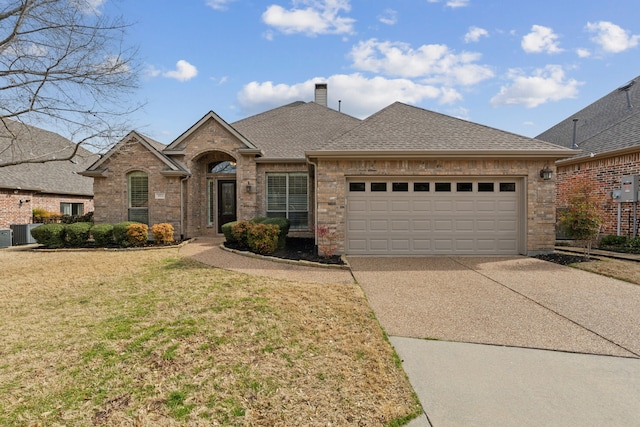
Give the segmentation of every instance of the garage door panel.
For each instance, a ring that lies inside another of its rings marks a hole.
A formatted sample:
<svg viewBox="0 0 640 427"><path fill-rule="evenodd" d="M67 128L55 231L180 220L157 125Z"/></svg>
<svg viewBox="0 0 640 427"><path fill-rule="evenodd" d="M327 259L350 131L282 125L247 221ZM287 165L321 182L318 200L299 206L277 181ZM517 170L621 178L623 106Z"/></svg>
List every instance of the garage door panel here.
<svg viewBox="0 0 640 427"><path fill-rule="evenodd" d="M347 254L391 254L400 255L423 254L517 254L520 247L519 242L520 223L518 218L521 195L517 192L477 192L477 181L486 182L487 178L477 179L465 178L464 182L473 182L473 191L455 192L457 180L451 179L453 192L435 192L435 186L432 182L430 191L413 192L413 185L409 184L409 191L372 192L368 191L348 193L347 208ZM387 188L391 189L393 180L376 177L375 182L387 182ZM429 180L420 177L421 182Z"/></svg>
<svg viewBox="0 0 640 427"><path fill-rule="evenodd" d="M408 219L406 220L392 220L391 223L391 230L395 232L410 231L410 220Z"/></svg>
<svg viewBox="0 0 640 427"><path fill-rule="evenodd" d="M365 200L350 200L348 204L348 213L368 212L367 211L367 201Z"/></svg>
<svg viewBox="0 0 640 427"><path fill-rule="evenodd" d="M391 206L391 212L408 212L410 208L410 202L409 200L406 200L402 201L392 201Z"/></svg>
<svg viewBox="0 0 640 427"><path fill-rule="evenodd" d="M375 219L377 220L373 220L369 221L369 225L368 230L374 232L380 232L380 231L384 232L389 231L388 222L388 220L384 220Z"/></svg>

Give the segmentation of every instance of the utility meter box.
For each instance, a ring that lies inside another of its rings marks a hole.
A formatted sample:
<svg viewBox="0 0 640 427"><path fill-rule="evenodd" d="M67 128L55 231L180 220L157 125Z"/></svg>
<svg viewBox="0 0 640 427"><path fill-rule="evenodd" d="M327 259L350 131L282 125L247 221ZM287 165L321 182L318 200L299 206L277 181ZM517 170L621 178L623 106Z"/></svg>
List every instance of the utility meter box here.
<svg viewBox="0 0 640 427"><path fill-rule="evenodd" d="M621 182L621 196L619 200L621 202L638 202L638 175L631 176L627 176L623 176Z"/></svg>

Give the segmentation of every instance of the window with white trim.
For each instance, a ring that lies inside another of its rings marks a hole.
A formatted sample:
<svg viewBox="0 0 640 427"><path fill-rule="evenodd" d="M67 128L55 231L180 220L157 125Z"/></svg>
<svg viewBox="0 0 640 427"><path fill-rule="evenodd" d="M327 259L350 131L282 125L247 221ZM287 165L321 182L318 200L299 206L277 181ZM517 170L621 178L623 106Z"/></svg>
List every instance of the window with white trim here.
<svg viewBox="0 0 640 427"><path fill-rule="evenodd" d="M76 203L60 202L60 213L64 215L75 216L80 216L84 214L84 203Z"/></svg>
<svg viewBox="0 0 640 427"><path fill-rule="evenodd" d="M137 171L128 174L128 221L133 221L148 224L148 202L149 198L148 185L148 176L145 172Z"/></svg>
<svg viewBox="0 0 640 427"><path fill-rule="evenodd" d="M271 173L266 175L267 181L267 193L266 213L267 217L283 217L289 219L291 225L291 229L308 229L309 216L308 173Z"/></svg>

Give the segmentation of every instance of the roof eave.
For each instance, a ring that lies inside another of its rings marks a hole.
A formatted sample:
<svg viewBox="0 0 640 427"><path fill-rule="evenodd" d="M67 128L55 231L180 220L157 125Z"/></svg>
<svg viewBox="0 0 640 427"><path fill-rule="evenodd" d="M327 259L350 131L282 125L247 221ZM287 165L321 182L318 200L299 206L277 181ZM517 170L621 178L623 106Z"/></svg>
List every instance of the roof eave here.
<svg viewBox="0 0 640 427"><path fill-rule="evenodd" d="M364 151L360 150L352 151L344 151L309 151L305 153L308 158L398 158L506 158L517 158L528 157L552 159L561 159L576 155L576 150L406 150L390 151L386 150L374 151Z"/></svg>
<svg viewBox="0 0 640 427"><path fill-rule="evenodd" d="M594 153L594 156L589 155L585 155L577 157L573 157L566 159L557 160L556 163L557 166L565 166L582 163L596 159L596 160L634 153L635 153L640 151L640 144L635 146L629 147L608 151L598 153Z"/></svg>
<svg viewBox="0 0 640 427"><path fill-rule="evenodd" d="M162 176L175 177L182 177L191 176L191 173L187 171L177 170L165 170L160 172Z"/></svg>
<svg viewBox="0 0 640 427"><path fill-rule="evenodd" d="M306 158L256 158L255 161L257 163L263 163L261 164L269 163L273 164L274 163L289 163L287 164L296 163L303 163L301 164L307 163Z"/></svg>
<svg viewBox="0 0 640 427"><path fill-rule="evenodd" d="M79 172L77 172L77 174L82 176L95 178L96 177L106 177L106 169L102 169L104 170L87 170Z"/></svg>

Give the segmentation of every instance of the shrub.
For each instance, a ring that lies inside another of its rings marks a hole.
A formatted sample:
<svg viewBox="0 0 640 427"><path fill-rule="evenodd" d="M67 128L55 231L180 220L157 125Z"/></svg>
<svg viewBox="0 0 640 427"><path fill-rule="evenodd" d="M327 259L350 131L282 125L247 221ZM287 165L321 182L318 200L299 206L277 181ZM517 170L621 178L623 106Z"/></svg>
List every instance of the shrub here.
<svg viewBox="0 0 640 427"><path fill-rule="evenodd" d="M336 245L337 235L335 231L336 230L332 230L325 226L320 226L312 228L316 231L319 240L318 247L322 252L323 256L328 258L332 257L335 253L337 249L337 243Z"/></svg>
<svg viewBox="0 0 640 427"><path fill-rule="evenodd" d="M64 238L65 246L74 247L79 247L84 245L88 242L90 235L90 230L93 224L89 222L77 222L64 226L65 234Z"/></svg>
<svg viewBox="0 0 640 427"><path fill-rule="evenodd" d="M273 224L278 225L279 229L278 242L278 248L284 248L286 244L286 238L288 234L290 227L290 221L286 218L279 217L275 218L264 218L260 223L268 225Z"/></svg>
<svg viewBox="0 0 640 427"><path fill-rule="evenodd" d="M222 232L225 237L226 242L231 243L235 243L237 242L233 235L232 229L233 225L235 225L237 221L233 221L235 222L230 222L222 225L221 228Z"/></svg>
<svg viewBox="0 0 640 427"><path fill-rule="evenodd" d="M278 238L280 231L279 226L275 224L271 224L249 223L251 224L247 231L247 235L248 245L251 251L256 253L265 255L273 253L278 247Z"/></svg>
<svg viewBox="0 0 640 427"><path fill-rule="evenodd" d="M127 239L127 227L132 224L135 224L135 222L126 221L124 222L118 223L113 226L113 235L114 243L118 246L129 246L129 243Z"/></svg>
<svg viewBox="0 0 640 427"><path fill-rule="evenodd" d="M237 221L232 225L231 230L233 238L238 244L241 249L249 249L248 238L248 231L254 223L249 221Z"/></svg>
<svg viewBox="0 0 640 427"><path fill-rule="evenodd" d="M63 215L60 217L60 221L64 224L69 224L81 222L86 222L93 223L93 212L89 212L83 215Z"/></svg>
<svg viewBox="0 0 640 427"><path fill-rule="evenodd" d="M170 243L174 241L173 235L174 229L172 225L168 223L161 223L159 224L154 224L151 228L151 232L155 240L156 244L166 244Z"/></svg>
<svg viewBox="0 0 640 427"><path fill-rule="evenodd" d="M94 239L95 245L99 247L105 247L114 244L113 232L114 226L110 224L95 224L91 229L91 234Z"/></svg>
<svg viewBox="0 0 640 427"><path fill-rule="evenodd" d="M256 217L252 219L251 218L251 222L258 223L264 223L264 221L270 219L267 217Z"/></svg>
<svg viewBox="0 0 640 427"><path fill-rule="evenodd" d="M63 246L64 242L65 227L61 224L45 224L32 229L31 233L34 239L40 244L48 248L58 248Z"/></svg>
<svg viewBox="0 0 640 427"><path fill-rule="evenodd" d="M148 231L149 227L145 224L139 223L133 223L126 227L126 238L128 245L133 246L141 246L145 244L148 240Z"/></svg>
<svg viewBox="0 0 640 427"><path fill-rule="evenodd" d="M627 247L629 252L636 253L640 253L640 237L636 237L634 238L628 239L628 242Z"/></svg>
<svg viewBox="0 0 640 427"><path fill-rule="evenodd" d="M628 238L625 236L609 235L605 235L607 236L603 236L599 242L598 246L602 248L621 248L625 247L628 243Z"/></svg>

